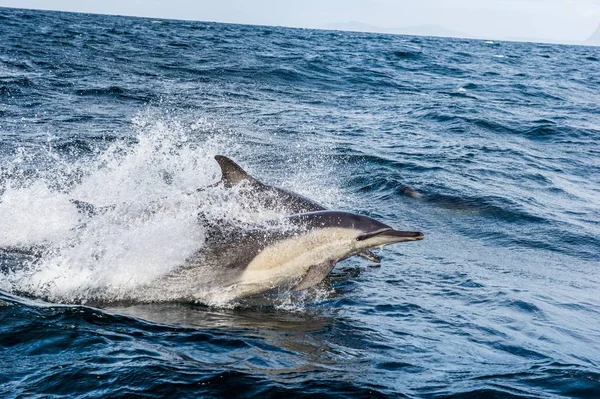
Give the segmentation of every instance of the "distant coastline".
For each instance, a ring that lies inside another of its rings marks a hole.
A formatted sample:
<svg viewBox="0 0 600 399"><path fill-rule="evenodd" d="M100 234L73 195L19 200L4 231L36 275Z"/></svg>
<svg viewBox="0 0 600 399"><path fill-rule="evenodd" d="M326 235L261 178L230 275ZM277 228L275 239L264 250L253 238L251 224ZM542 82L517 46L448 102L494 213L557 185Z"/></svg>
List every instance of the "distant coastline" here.
<svg viewBox="0 0 600 399"><path fill-rule="evenodd" d="M352 21L347 23L330 23L322 26L321 29L332 30L364 32L383 33L398 34L420 36L446 37L459 38L479 39L479 37L474 37L465 33L444 28L443 26L434 24L423 25L402 27L386 28L382 28L372 25L356 21Z"/></svg>
<svg viewBox="0 0 600 399"><path fill-rule="evenodd" d="M381 33L420 36L443 37L469 39L492 40L543 43L565 44L570 45L585 45L600 46L600 24L595 32L587 39L578 41L572 40L558 40L523 37L511 37L495 38L482 36L472 35L461 32L448 29L440 25L433 24L412 26L384 28L369 24L357 21L352 21L348 22L341 22L325 24L320 29L345 31Z"/></svg>

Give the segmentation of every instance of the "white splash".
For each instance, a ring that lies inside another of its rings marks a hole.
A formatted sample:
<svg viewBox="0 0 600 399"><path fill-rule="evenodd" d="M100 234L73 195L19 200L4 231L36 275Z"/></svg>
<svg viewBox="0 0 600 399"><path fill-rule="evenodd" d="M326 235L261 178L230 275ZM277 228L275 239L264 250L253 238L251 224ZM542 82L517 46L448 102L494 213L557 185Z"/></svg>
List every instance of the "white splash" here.
<svg viewBox="0 0 600 399"><path fill-rule="evenodd" d="M26 251L34 247L41 255L0 273L0 288L10 292L21 293L59 303L113 302L123 300L162 300L145 296L143 286L181 266L203 246L205 230L198 218L200 212L206 217L238 223L273 217L273 212L257 212L236 199L238 189L227 190L217 187L199 192L195 191L219 180L220 172L213 156L217 154L232 155L241 162L248 156L233 135L218 133L214 125L202 120L189 125L144 115L134 118L135 140L117 141L91 155L74 159L67 159L54 153L45 157L54 161L42 171L36 171L35 177L24 178L22 173L10 172L0 187L0 249L15 248ZM299 168L295 176L287 176L293 189L308 193L322 177L312 169ZM195 293L189 297L206 298L213 304L226 307L230 300L226 293ZM77 210L73 199L93 204L98 211L91 216ZM316 196L319 201L334 202L337 192L334 184ZM22 149L17 157L36 158ZM259 176L266 181L274 181L268 176Z"/></svg>

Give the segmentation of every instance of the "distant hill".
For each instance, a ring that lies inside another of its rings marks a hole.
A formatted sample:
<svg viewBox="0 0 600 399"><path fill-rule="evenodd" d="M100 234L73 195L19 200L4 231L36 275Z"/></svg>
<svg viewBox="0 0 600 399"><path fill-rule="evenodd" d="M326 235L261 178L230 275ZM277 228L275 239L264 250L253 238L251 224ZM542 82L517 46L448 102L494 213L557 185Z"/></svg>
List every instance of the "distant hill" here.
<svg viewBox="0 0 600 399"><path fill-rule="evenodd" d="M597 29L594 34L593 34L586 40L586 44L595 45L600 45L600 24Z"/></svg>
<svg viewBox="0 0 600 399"><path fill-rule="evenodd" d="M322 26L322 29L363 32L389 33L396 34L400 34L422 36L458 37L463 38L470 37L469 35L459 32L450 30L438 25L425 25L404 27L384 28L356 21L350 21L352 22L340 23L332 23Z"/></svg>
<svg viewBox="0 0 600 399"><path fill-rule="evenodd" d="M439 25L421 25L419 26L412 26L400 28L395 28L391 29L391 33L405 34L407 35L426 36L452 37L461 38L469 38L473 36L460 32L451 30Z"/></svg>
<svg viewBox="0 0 600 399"><path fill-rule="evenodd" d="M322 29L333 30L351 31L360 32L382 32L382 29L376 26L356 21L350 21L352 22L340 23L330 23L323 26Z"/></svg>
<svg viewBox="0 0 600 399"><path fill-rule="evenodd" d="M332 23L322 26L321 29L361 32L387 33L408 35L421 36L453 37L456 38L481 39L489 39L489 38L475 36L456 31L451 30L439 25L425 25L401 27L384 28L356 21L341 23ZM573 45L579 45L583 44L600 46L600 25L594 34L584 41L578 40L569 40L551 39L511 36L499 38L501 40L523 42L548 43L559 43Z"/></svg>

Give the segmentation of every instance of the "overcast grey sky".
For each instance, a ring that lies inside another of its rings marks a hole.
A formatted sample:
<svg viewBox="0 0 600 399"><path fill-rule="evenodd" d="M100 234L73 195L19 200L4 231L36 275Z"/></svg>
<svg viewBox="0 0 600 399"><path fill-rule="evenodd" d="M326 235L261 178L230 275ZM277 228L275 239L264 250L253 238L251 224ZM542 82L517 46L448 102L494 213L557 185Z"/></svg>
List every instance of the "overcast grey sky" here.
<svg viewBox="0 0 600 399"><path fill-rule="evenodd" d="M526 38L559 41L583 41L595 31L600 23L600 0L372 0L304 0L300 1L272 0L105 0L92 1L72 0L0 0L0 6L87 12L210 21L319 28L331 23L341 23L356 21L384 28L397 28L424 25L440 25L447 29L471 36L494 38Z"/></svg>

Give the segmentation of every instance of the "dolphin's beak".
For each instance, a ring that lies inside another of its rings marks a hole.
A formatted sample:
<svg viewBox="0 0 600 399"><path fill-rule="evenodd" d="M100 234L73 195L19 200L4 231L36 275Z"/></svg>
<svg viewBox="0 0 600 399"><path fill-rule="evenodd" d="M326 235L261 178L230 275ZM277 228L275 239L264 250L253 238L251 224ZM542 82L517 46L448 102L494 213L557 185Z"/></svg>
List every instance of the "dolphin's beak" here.
<svg viewBox="0 0 600 399"><path fill-rule="evenodd" d="M380 235L384 236L393 237L397 237L417 241L415 240L420 240L424 239L424 234L420 232L400 231L396 230L392 230L385 232Z"/></svg>
<svg viewBox="0 0 600 399"><path fill-rule="evenodd" d="M420 232L402 231L395 230L390 228L375 231L362 234L357 238L358 241L362 241L374 237L382 237L389 238L390 243L394 242L413 241L421 240L424 238L424 234Z"/></svg>

